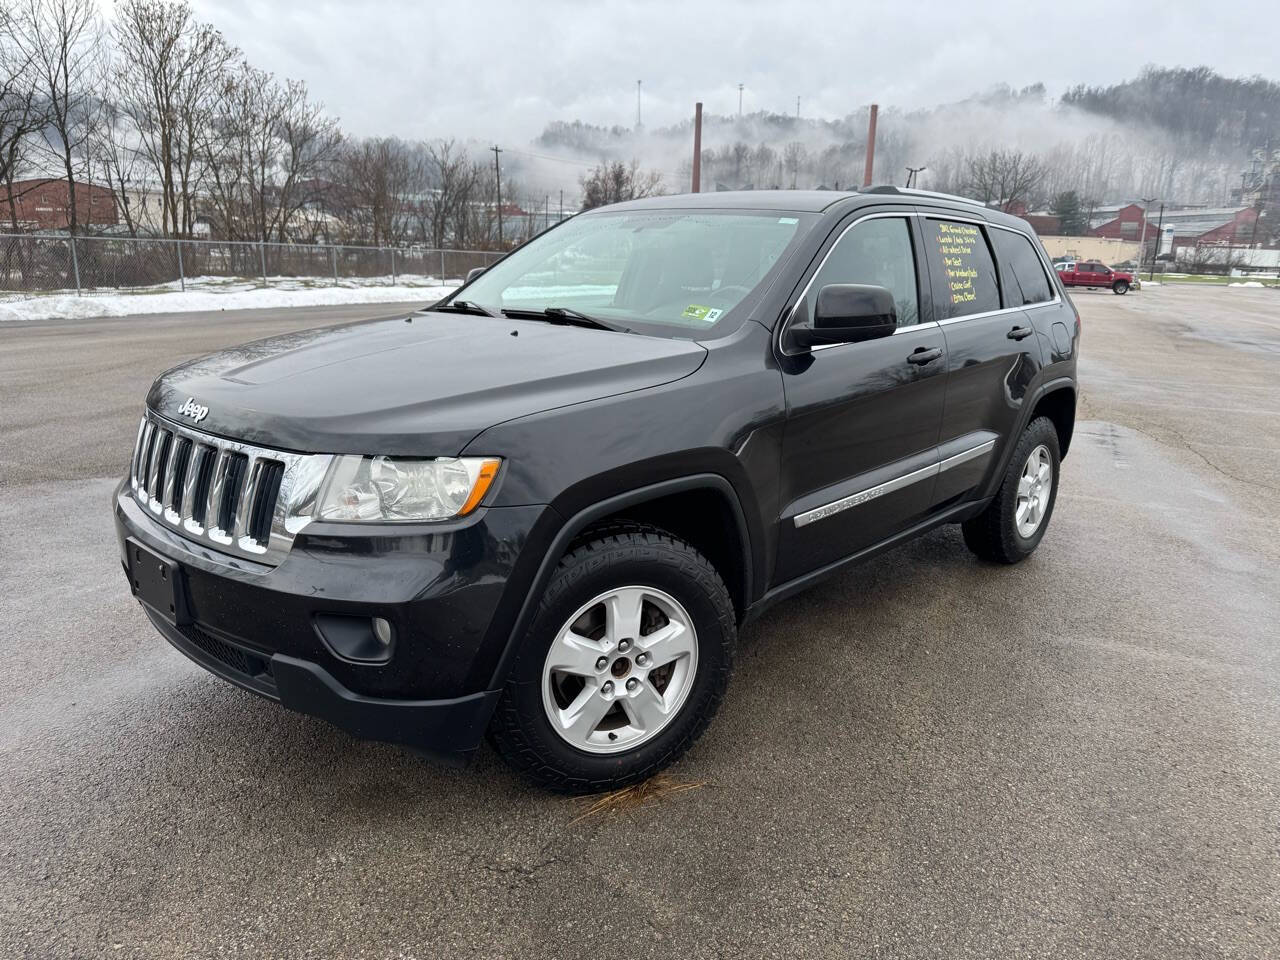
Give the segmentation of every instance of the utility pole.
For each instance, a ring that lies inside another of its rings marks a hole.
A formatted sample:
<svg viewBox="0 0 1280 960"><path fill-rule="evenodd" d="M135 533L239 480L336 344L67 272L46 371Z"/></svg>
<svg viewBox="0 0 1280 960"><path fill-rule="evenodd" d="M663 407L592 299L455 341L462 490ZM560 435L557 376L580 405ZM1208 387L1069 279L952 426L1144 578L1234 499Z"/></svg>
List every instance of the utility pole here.
<svg viewBox="0 0 1280 960"><path fill-rule="evenodd" d="M564 216L564 206L563 189L560 189L559 194L559 220L563 222Z"/></svg>
<svg viewBox="0 0 1280 960"><path fill-rule="evenodd" d="M1162 236L1162 230L1164 203L1162 202L1160 208L1157 229L1156 252L1152 259L1149 269L1149 280L1153 280L1154 272L1154 265L1156 258L1159 254L1160 240Z"/></svg>
<svg viewBox="0 0 1280 960"><path fill-rule="evenodd" d="M918 173L928 168L926 166L916 167L907 166L908 176L905 185L906 188L912 188L917 181Z"/></svg>
<svg viewBox="0 0 1280 960"><path fill-rule="evenodd" d="M872 184L878 110L878 104L873 103L870 107L870 113L863 186L868 188Z"/></svg>
<svg viewBox="0 0 1280 960"><path fill-rule="evenodd" d="M692 178L691 193L700 193L701 134L702 130L702 102L696 102L695 107L694 138L692 168Z"/></svg>
<svg viewBox="0 0 1280 960"><path fill-rule="evenodd" d="M637 102L636 125L637 132L641 129L642 125L641 116L641 94L642 80L636 80L637 88Z"/></svg>
<svg viewBox="0 0 1280 960"><path fill-rule="evenodd" d="M497 193L498 240L500 250L503 246L503 219L499 154L503 151L495 144L491 149L495 156L495 169Z"/></svg>
<svg viewBox="0 0 1280 960"><path fill-rule="evenodd" d="M738 116L741 120L742 114L743 94L744 84L740 82L737 86L739 94Z"/></svg>
<svg viewBox="0 0 1280 960"><path fill-rule="evenodd" d="M801 97L797 95L796 102L796 119L798 120L800 117L800 107Z"/></svg>
<svg viewBox="0 0 1280 960"><path fill-rule="evenodd" d="M1140 277L1141 270L1145 256L1145 237L1147 226L1148 214L1148 210L1150 203L1154 202L1157 198L1141 198L1143 205L1143 221L1140 241L1140 245L1138 265L1138 273ZM1157 236L1157 251L1159 241Z"/></svg>

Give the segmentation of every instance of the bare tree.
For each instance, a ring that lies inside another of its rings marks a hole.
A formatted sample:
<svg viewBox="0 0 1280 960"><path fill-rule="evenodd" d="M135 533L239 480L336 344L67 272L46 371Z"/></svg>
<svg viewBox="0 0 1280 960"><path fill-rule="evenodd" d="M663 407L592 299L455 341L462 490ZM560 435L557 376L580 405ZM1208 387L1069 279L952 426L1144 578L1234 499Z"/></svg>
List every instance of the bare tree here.
<svg viewBox="0 0 1280 960"><path fill-rule="evenodd" d="M27 0L19 23L23 30L14 37L24 57L29 57L45 107L45 132L47 145L63 168L68 188L68 224L71 234L78 233L77 174L82 170L86 144L91 135L97 94L93 86L102 49L103 32L94 0Z"/></svg>
<svg viewBox="0 0 1280 960"><path fill-rule="evenodd" d="M341 141L336 122L324 115L322 106L309 100L305 85L296 81L278 81L272 75L242 63L224 82L206 152L211 197L220 231L228 237L283 242L291 238L291 227L305 205L316 199L322 188L319 180L336 158Z"/></svg>
<svg viewBox="0 0 1280 960"><path fill-rule="evenodd" d="M436 247L443 248L451 242L457 243L458 221L465 219L467 205L473 201L478 179L477 168L453 140L439 140L425 146L427 167L430 182L418 206L424 239Z"/></svg>
<svg viewBox="0 0 1280 960"><path fill-rule="evenodd" d="M141 179L145 162L137 147L137 138L134 134L130 120L115 100L105 98L97 101L97 113L88 144L88 157L100 172L106 187L111 192L118 219L123 222L130 236L136 236L140 227L150 223L145 194L130 195ZM105 56L100 63L98 89L109 89L114 81L115 67Z"/></svg>
<svg viewBox="0 0 1280 960"><path fill-rule="evenodd" d="M21 21L27 11L0 7L0 175L5 187L11 227L16 233L18 226L14 180L28 161L30 138L44 126L43 104L39 101L33 54L17 39L29 32L29 27Z"/></svg>
<svg viewBox="0 0 1280 960"><path fill-rule="evenodd" d="M119 97L119 113L131 121L138 148L145 158L162 203L160 230L164 236L190 236L195 223L198 192L203 175L202 161L207 155L215 107L227 81L227 75L238 54L213 27L197 22L186 0L123 0L117 10L112 32L118 49L118 67L114 74Z"/></svg>
<svg viewBox="0 0 1280 960"><path fill-rule="evenodd" d="M294 219L304 207L315 200L322 187L322 179L338 158L343 140L337 121L325 115L323 104L309 100L306 85L299 81L286 81L281 88L281 108L279 112L276 132L279 150L272 216L278 241L284 241Z"/></svg>
<svg viewBox="0 0 1280 960"><path fill-rule="evenodd" d="M662 173L655 171L640 171L638 161L632 160L629 166L619 161L601 164L579 180L583 190L583 210L599 206L661 194Z"/></svg>
<svg viewBox="0 0 1280 960"><path fill-rule="evenodd" d="M1223 244L1198 244L1183 247L1178 250L1176 260L1178 269L1193 274L1218 274L1227 275L1248 265L1248 258L1243 250Z"/></svg>
<svg viewBox="0 0 1280 960"><path fill-rule="evenodd" d="M1038 158L1020 151L992 150L987 154L971 158L968 163L967 186L974 197L989 205L995 204L1009 210L1020 204L1030 204L1045 177L1045 167Z"/></svg>
<svg viewBox="0 0 1280 960"><path fill-rule="evenodd" d="M790 184L792 190L797 188L799 172L806 164L808 160L808 152L804 144L798 141L792 141L785 146L783 153L783 161L785 169L790 175Z"/></svg>
<svg viewBox="0 0 1280 960"><path fill-rule="evenodd" d="M345 217L353 239L378 244L402 243L411 228L410 199L416 186L423 182L422 159L396 138L371 138L348 145L342 152L337 166Z"/></svg>

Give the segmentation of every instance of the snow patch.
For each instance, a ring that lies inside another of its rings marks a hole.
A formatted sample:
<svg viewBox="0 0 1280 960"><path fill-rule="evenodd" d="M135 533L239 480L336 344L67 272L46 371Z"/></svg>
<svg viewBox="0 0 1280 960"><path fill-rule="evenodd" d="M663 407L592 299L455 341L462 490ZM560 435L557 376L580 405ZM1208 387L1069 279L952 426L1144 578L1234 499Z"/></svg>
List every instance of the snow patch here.
<svg viewBox="0 0 1280 960"><path fill-rule="evenodd" d="M1262 282L1250 280L1252 281L1232 282L1226 286L1233 287L1261 288L1265 286Z"/></svg>
<svg viewBox="0 0 1280 960"><path fill-rule="evenodd" d="M126 316L145 314L416 301L427 304L443 298L461 284L461 279L441 280L428 276L402 275L392 283L390 277L345 279L333 285L330 281L287 277L270 278L267 287L256 281L215 277L198 277L187 280L185 293L177 282L140 289L98 288L77 296L74 291L59 291L25 300L0 303L0 322L11 321Z"/></svg>

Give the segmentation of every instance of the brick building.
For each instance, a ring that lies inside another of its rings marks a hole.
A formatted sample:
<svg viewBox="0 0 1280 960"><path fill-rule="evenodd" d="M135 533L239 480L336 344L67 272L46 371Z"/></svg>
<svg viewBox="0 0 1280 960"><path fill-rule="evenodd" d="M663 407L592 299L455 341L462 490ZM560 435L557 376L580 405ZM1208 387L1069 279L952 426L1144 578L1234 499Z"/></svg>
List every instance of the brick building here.
<svg viewBox="0 0 1280 960"><path fill-rule="evenodd" d="M11 209L5 189L0 189L0 230L11 229L15 216L19 229L26 231L66 230L70 223L69 187L65 179L42 178L14 182L13 188L14 201ZM76 202L77 220L82 227L115 226L119 221L115 197L111 190L96 184L76 183Z"/></svg>
<svg viewBox="0 0 1280 960"><path fill-rule="evenodd" d="M1203 208L1165 209L1161 219L1157 208L1148 210L1146 236L1148 244L1154 243L1158 224L1167 232L1172 232L1174 250L1201 245L1248 245L1261 239L1256 226L1258 211L1251 207ZM1138 242L1142 237L1144 214L1141 204L1131 203L1122 206L1098 208L1091 223L1093 236Z"/></svg>

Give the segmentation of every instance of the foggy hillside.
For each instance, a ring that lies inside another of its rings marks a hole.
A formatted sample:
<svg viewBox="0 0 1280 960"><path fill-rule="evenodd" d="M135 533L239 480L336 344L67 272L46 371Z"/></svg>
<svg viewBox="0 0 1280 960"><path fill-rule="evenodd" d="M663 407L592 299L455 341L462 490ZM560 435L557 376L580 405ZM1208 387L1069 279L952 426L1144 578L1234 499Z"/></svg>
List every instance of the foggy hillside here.
<svg viewBox="0 0 1280 960"><path fill-rule="evenodd" d="M1146 195L1178 203L1228 204L1251 152L1265 147L1280 148L1280 85L1260 78L1230 79L1207 69L1147 68L1136 79L1110 87L1077 86L1056 100L1039 84L1018 90L1003 86L931 109L906 111L881 103L874 179L878 183L904 183L908 167L923 167L917 187L975 194L974 166L993 151L1024 152L1044 166L1027 203L1033 207L1046 207L1057 194L1073 190L1091 206ZM829 120L764 113L735 116L704 115L702 189L755 187L846 188L862 181L868 108L864 107L844 117ZM641 168L661 172L667 193L687 189L691 164L692 118L678 125L639 130L560 121L549 123L533 147L541 153L510 158L532 188L551 181L577 189L576 179L589 165L605 160L638 161Z"/></svg>

